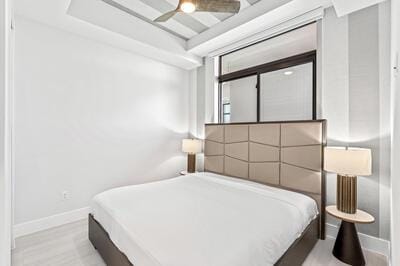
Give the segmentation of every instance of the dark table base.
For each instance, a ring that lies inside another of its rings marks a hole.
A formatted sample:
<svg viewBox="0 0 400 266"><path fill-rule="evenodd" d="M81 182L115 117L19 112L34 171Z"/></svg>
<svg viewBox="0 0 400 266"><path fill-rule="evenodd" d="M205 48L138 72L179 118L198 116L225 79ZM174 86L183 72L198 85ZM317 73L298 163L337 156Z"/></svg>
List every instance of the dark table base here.
<svg viewBox="0 0 400 266"><path fill-rule="evenodd" d="M338 259L343 262L355 266L365 266L365 261L359 240L356 229L355 224L350 222L342 221L336 240L332 254Z"/></svg>

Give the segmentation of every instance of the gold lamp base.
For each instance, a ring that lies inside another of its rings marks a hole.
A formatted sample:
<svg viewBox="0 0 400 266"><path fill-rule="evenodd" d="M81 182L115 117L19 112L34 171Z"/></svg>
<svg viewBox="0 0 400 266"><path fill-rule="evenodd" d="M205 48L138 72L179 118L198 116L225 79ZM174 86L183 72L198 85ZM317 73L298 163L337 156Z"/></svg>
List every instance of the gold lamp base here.
<svg viewBox="0 0 400 266"><path fill-rule="evenodd" d="M336 195L337 202L337 209L342 212L352 214L356 213L357 207L357 177L355 176L346 176L337 174L337 197Z"/></svg>

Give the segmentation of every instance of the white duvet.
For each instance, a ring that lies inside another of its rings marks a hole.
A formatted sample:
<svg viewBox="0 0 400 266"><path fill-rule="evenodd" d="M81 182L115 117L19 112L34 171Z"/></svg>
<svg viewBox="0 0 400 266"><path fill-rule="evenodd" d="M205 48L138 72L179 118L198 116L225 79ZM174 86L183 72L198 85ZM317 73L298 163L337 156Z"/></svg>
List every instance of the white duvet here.
<svg viewBox="0 0 400 266"><path fill-rule="evenodd" d="M258 266L273 265L299 236L307 226L318 214L317 206L314 200L304 195L247 181L209 173L198 173L157 182L118 188L101 193L95 197L92 204L92 215L105 229L114 243L128 258L136 266Z"/></svg>

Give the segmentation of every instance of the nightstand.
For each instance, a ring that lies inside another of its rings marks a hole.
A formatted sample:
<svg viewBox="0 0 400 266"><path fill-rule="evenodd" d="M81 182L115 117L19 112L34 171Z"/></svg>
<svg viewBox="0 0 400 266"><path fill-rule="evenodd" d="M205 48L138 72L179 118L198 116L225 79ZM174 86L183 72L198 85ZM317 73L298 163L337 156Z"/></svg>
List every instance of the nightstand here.
<svg viewBox="0 0 400 266"><path fill-rule="evenodd" d="M355 224L358 223L363 224L374 223L374 217L366 212L361 210L357 210L355 214L350 214L339 211L336 206L327 206L326 209L327 213L337 218L342 220L332 253L336 258L345 263L355 266L365 266L365 261L364 257L359 240Z"/></svg>

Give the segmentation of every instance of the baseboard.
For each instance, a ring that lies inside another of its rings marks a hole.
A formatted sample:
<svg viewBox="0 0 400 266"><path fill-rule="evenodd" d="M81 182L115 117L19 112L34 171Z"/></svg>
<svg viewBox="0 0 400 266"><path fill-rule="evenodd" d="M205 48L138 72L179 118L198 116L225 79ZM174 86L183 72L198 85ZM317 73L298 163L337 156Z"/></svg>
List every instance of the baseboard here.
<svg viewBox="0 0 400 266"><path fill-rule="evenodd" d="M389 258L390 254L390 242L386 240L372 236L361 233L358 233L358 234L362 248L381 254ZM338 226L331 224L327 223L326 226L326 233L328 237L336 238L338 231Z"/></svg>
<svg viewBox="0 0 400 266"><path fill-rule="evenodd" d="M86 218L90 211L90 207L86 207L84 208L78 209L39 219L23 223L14 225L13 228L13 237L16 238L34 233L62 225L80 220Z"/></svg>

